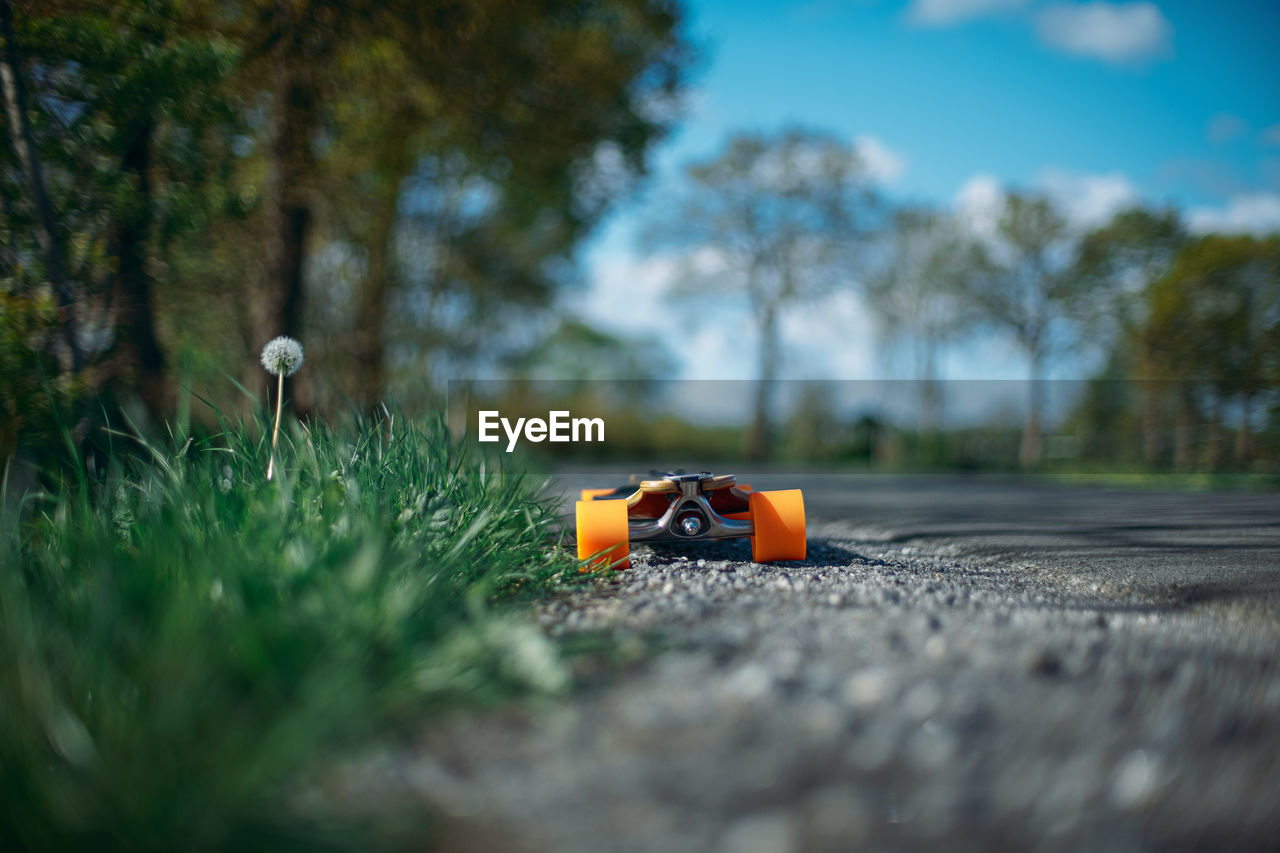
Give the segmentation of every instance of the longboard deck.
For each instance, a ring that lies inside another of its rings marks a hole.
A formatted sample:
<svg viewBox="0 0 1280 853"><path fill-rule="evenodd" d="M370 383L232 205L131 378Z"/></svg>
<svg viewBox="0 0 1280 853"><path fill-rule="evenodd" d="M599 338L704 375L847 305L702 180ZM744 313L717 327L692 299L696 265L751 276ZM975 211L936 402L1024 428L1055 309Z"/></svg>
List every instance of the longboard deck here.
<svg viewBox="0 0 1280 853"><path fill-rule="evenodd" d="M626 500L629 512L640 517L659 517L669 504L672 496L680 493L680 485L668 477L651 477L643 480L633 476L632 482L612 489L585 489L581 491L581 500L587 501L602 500ZM736 487L736 477L730 474L707 477L699 482L699 490L704 493L720 492L707 498L718 511L737 514L746 510L746 493L752 489L748 484Z"/></svg>

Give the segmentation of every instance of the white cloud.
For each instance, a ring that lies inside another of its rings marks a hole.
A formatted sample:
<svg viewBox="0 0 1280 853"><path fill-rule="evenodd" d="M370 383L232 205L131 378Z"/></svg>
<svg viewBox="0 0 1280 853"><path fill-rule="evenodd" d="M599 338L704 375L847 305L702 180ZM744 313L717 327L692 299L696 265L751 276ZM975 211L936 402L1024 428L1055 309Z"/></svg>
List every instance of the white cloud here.
<svg viewBox="0 0 1280 853"><path fill-rule="evenodd" d="M875 136L867 134L857 136L854 141L856 150L870 178L878 184L892 184L904 175L908 164L905 155L891 149Z"/></svg>
<svg viewBox="0 0 1280 853"><path fill-rule="evenodd" d="M1040 39L1050 46L1072 55L1095 58L1115 64L1134 64L1169 55L1172 51L1173 27L1157 6L1150 2L1112 3L1095 0L1077 5L1057 4L1047 7L1039 13L1036 23Z"/></svg>
<svg viewBox="0 0 1280 853"><path fill-rule="evenodd" d="M1124 174L1117 172L1102 174L1083 174L1054 169L1042 173L1037 182L1037 186L1050 196L1070 221L1086 227L1092 227L1104 224L1117 212L1137 202L1139 198L1137 189Z"/></svg>
<svg viewBox="0 0 1280 853"><path fill-rule="evenodd" d="M1215 144L1220 144L1243 136L1248 130L1248 125L1241 117L1227 113L1217 113L1211 117L1207 126L1206 135L1209 141Z"/></svg>
<svg viewBox="0 0 1280 853"><path fill-rule="evenodd" d="M626 250L610 247L592 253L587 259L587 273L590 283L588 293L574 296L574 308L582 312L587 319L609 329L630 334L644 334L661 327L670 317L671 306L665 294L679 272L678 259L662 254L640 257Z"/></svg>
<svg viewBox="0 0 1280 853"><path fill-rule="evenodd" d="M1262 130L1261 135L1261 141L1267 145L1280 145L1280 123L1276 123Z"/></svg>
<svg viewBox="0 0 1280 853"><path fill-rule="evenodd" d="M850 289L838 289L817 302L797 304L794 309L782 315L781 332L784 343L784 371L787 376L809 379L866 379L875 376L876 337L871 315L859 297Z"/></svg>
<svg viewBox="0 0 1280 853"><path fill-rule="evenodd" d="M969 178L958 191L953 203L953 208L962 225L973 235L989 240L994 239L999 220L1004 211L1006 194L998 179L992 175L984 173L978 173Z"/></svg>
<svg viewBox="0 0 1280 853"><path fill-rule="evenodd" d="M589 288L585 294L571 294L569 308L597 327L626 336L652 339L674 357L677 369L674 378L699 379L746 379L754 373L755 360L740 357L744 326L750 319L739 306L727 307L734 299L727 294L703 299L676 299L669 294L672 286L689 271L710 277L725 272L722 254L712 247L694 248L687 254L663 253L639 254L620 239L603 243L586 257Z"/></svg>
<svg viewBox="0 0 1280 853"><path fill-rule="evenodd" d="M1266 234L1280 231L1280 194L1262 192L1232 196L1223 207L1200 206L1187 211L1187 219L1192 230L1201 233L1209 232Z"/></svg>
<svg viewBox="0 0 1280 853"><path fill-rule="evenodd" d="M744 328L741 316L720 318L704 304L696 307L702 318L693 329L673 337L673 343L685 360L683 376L695 380L741 380L755 378L758 361L753 350L747 350L744 358L744 346L754 345L754 336L749 325Z"/></svg>
<svg viewBox="0 0 1280 853"><path fill-rule="evenodd" d="M729 263L724 254L720 249L710 246L703 246L692 250L687 260L688 266L692 273L701 277L713 278L725 275L729 269Z"/></svg>
<svg viewBox="0 0 1280 853"><path fill-rule="evenodd" d="M1008 11L1022 7L1026 4L1026 0L913 0L906 13L906 19L910 24L925 27L945 27L976 18Z"/></svg>

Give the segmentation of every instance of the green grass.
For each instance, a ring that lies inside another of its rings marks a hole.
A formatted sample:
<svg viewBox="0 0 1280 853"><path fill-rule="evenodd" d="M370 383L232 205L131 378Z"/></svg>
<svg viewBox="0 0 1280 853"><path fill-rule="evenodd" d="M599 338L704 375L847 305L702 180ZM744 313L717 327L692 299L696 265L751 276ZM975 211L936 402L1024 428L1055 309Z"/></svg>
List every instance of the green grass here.
<svg viewBox="0 0 1280 853"><path fill-rule="evenodd" d="M117 449L131 443L143 453L117 454L106 475L16 502L9 496L0 530L0 849L184 849L367 847L388 840L337 820L322 820L295 807L301 784L339 758L448 706L565 690L569 676L555 648L504 602L540 590L575 564L557 545L553 512L529 483L496 470L489 460L464 458L436 422L419 427L397 420L391 424L354 423L340 430L294 425L281 445L281 473L268 484L263 423L237 423L204 440L177 436L165 449L116 434Z"/></svg>

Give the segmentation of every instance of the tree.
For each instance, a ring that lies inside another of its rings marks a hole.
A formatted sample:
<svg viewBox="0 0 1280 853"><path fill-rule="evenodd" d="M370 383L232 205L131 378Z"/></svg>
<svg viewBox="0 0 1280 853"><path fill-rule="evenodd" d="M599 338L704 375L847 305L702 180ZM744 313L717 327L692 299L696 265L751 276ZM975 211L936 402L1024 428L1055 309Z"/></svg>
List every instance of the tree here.
<svg viewBox="0 0 1280 853"><path fill-rule="evenodd" d="M1221 429L1227 401L1234 398L1239 406L1236 454L1239 461L1246 464L1252 455L1251 432L1252 405L1256 396L1275 382L1280 361L1280 237L1263 238L1208 235L1185 245L1166 274L1150 288L1149 322L1145 329L1146 343L1164 375L1183 382L1184 392L1181 417L1186 418L1196 386L1208 390L1210 413L1210 468L1219 468L1223 459ZM1184 428L1180 430L1179 463L1190 463Z"/></svg>
<svg viewBox="0 0 1280 853"><path fill-rule="evenodd" d="M364 273L356 294L350 339L355 368L352 395L368 405L385 391L388 321L404 278L402 246L410 191L433 192L418 179L423 161L446 164L445 179L468 178L467 229L440 246L455 274L465 271L467 289L491 288L510 298L532 290L545 300L560 282L552 270L569 265L571 250L612 200L645 168L649 146L667 130L689 56L678 6L666 0L593 0L568 6L553 0L464 0L427 4L409 0L355 3L327 0L299 0L262 8L272 28L257 39L264 61L245 67L274 92L268 149L273 177L267 207L269 283L257 310L256 334L296 334L306 317L304 264L317 224L332 239L348 241L363 260ZM366 204L325 203L325 198L362 198Z"/></svg>
<svg viewBox="0 0 1280 853"><path fill-rule="evenodd" d="M679 6L668 0L595 0L569 5L551 0L251 0L223 5L174 0L46 0L0 5L0 91L7 124L0 147L0 250L6 305L27 312L1 333L16 363L57 365L87 401L101 390L132 411L139 398L157 419L168 412L175 371L192 364L210 378L252 361L235 356L282 332L313 331L317 356L362 404L379 399L387 388L389 351L403 364L422 353L483 348L514 315L508 306L543 307L571 276L575 247L609 205L644 173L651 145L669 129L690 57ZM328 307L342 306L332 317L311 312L315 283L311 263L328 253L349 257L355 274ZM425 331L408 325L411 305L445 305ZM429 248L434 262L418 267L413 242ZM447 203L433 208L421 199L457 188ZM247 346L219 349L236 332ZM46 288L59 309L50 316ZM424 210L446 212L429 222Z"/></svg>
<svg viewBox="0 0 1280 853"><path fill-rule="evenodd" d="M1067 328L1078 314L1088 281L1071 274L1076 246L1067 221L1047 197L1011 193L1006 196L989 252L989 264L984 272L971 278L966 294L983 319L1007 334L1024 354L1028 362L1029 398L1019 455L1022 466L1031 467L1040 461L1046 373L1050 361L1064 345Z"/></svg>
<svg viewBox="0 0 1280 853"><path fill-rule="evenodd" d="M619 335L597 328L578 318L568 317L561 319L536 345L521 353L519 364L512 364L512 375L519 379L557 381L576 392L588 384L621 381L633 383L633 389L649 386L672 373L675 367L670 355L661 343L638 336Z"/></svg>
<svg viewBox="0 0 1280 853"><path fill-rule="evenodd" d="M6 42L7 109L15 158L23 164L26 190L6 212L5 228L13 235L26 229L25 211L32 211L43 253L39 268L14 274L13 289L23 290L21 278L48 279L58 297L60 321L71 357L61 366L85 396L101 395L106 408L132 408L137 401L157 421L169 405L167 364L157 327L152 263L159 244L194 225L194 212L207 208L218 180L218 146L209 142L233 116L218 91L230 67L234 52L222 40L191 26L181 0L134 0L128 3L52 2L26 5L15 22L6 3L0 10Z"/></svg>
<svg viewBox="0 0 1280 853"><path fill-rule="evenodd" d="M79 371L84 361L74 312L76 295L69 279L65 229L58 219L48 193L42 156L32 129L24 51L16 36L11 4L5 0L0 5L0 35L4 40L4 52L0 60L0 91L3 95L9 137L34 214L35 233L43 255L44 269L57 300L60 327L65 345L64 370Z"/></svg>
<svg viewBox="0 0 1280 853"><path fill-rule="evenodd" d="M875 200L856 150L843 141L822 132L792 129L773 135L742 133L730 139L722 153L712 160L692 164L686 169L687 191L651 234L656 245L681 249L687 262L672 294L684 302L709 291L745 296L758 336L757 391L747 452L752 459L764 459L770 451L772 391L780 369L779 326L781 315L794 305L828 292L849 273L854 242L865 233Z"/></svg>
<svg viewBox="0 0 1280 853"><path fill-rule="evenodd" d="M925 433L938 429L940 419L940 390L938 386L938 354L941 347L961 334L974 319L963 297L967 278L981 269L982 261L977 244L963 234L955 222L942 214L922 208L904 207L895 212L891 226L884 236L883 256L865 286L867 304L879 318L881 332L887 340L906 339L912 348L914 377L920 385L920 432Z"/></svg>
<svg viewBox="0 0 1280 853"><path fill-rule="evenodd" d="M783 453L786 458L807 463L817 463L829 461L843 450L848 438L848 431L838 410L833 382L825 380L800 381L784 429Z"/></svg>
<svg viewBox="0 0 1280 853"><path fill-rule="evenodd" d="M1160 396L1150 337L1141 333L1149 319L1149 288L1169 271L1179 251L1189 238L1175 209L1156 211L1138 207L1118 212L1109 223L1088 233L1082 240L1073 276L1088 283L1092 297L1085 305L1086 321L1093 334L1109 339L1108 345L1112 352L1109 369L1140 380L1143 403L1142 409L1143 457L1148 464L1154 464L1160 456L1159 434Z"/></svg>
<svg viewBox="0 0 1280 853"><path fill-rule="evenodd" d="M671 375L675 367L669 353L661 343L638 335L620 335L597 328L577 317L563 317L543 335L534 346L524 349L508 368L508 374L516 385L506 393L513 401L521 400L543 410L549 405L574 411L597 412L635 412L637 424L645 407L652 409L659 400L662 380Z"/></svg>

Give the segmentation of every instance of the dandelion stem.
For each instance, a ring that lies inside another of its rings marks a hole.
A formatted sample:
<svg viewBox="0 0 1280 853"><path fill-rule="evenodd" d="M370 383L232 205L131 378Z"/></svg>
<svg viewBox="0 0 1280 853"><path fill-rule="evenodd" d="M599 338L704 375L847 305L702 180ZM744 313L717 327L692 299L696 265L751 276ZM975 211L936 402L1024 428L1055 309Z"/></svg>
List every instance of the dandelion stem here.
<svg viewBox="0 0 1280 853"><path fill-rule="evenodd" d="M269 462L266 478L270 482L273 478L273 473L278 441L278 437L282 414L283 387L284 372L278 373L277 404L271 446Z"/></svg>
<svg viewBox="0 0 1280 853"><path fill-rule="evenodd" d="M261 358L262 365L270 373L278 376L276 414L272 437L269 461L266 478L269 482L273 478L280 425L282 417L283 389L283 381L286 375L292 375L303 365L304 357L301 345L293 338L282 336L269 341L264 347Z"/></svg>

